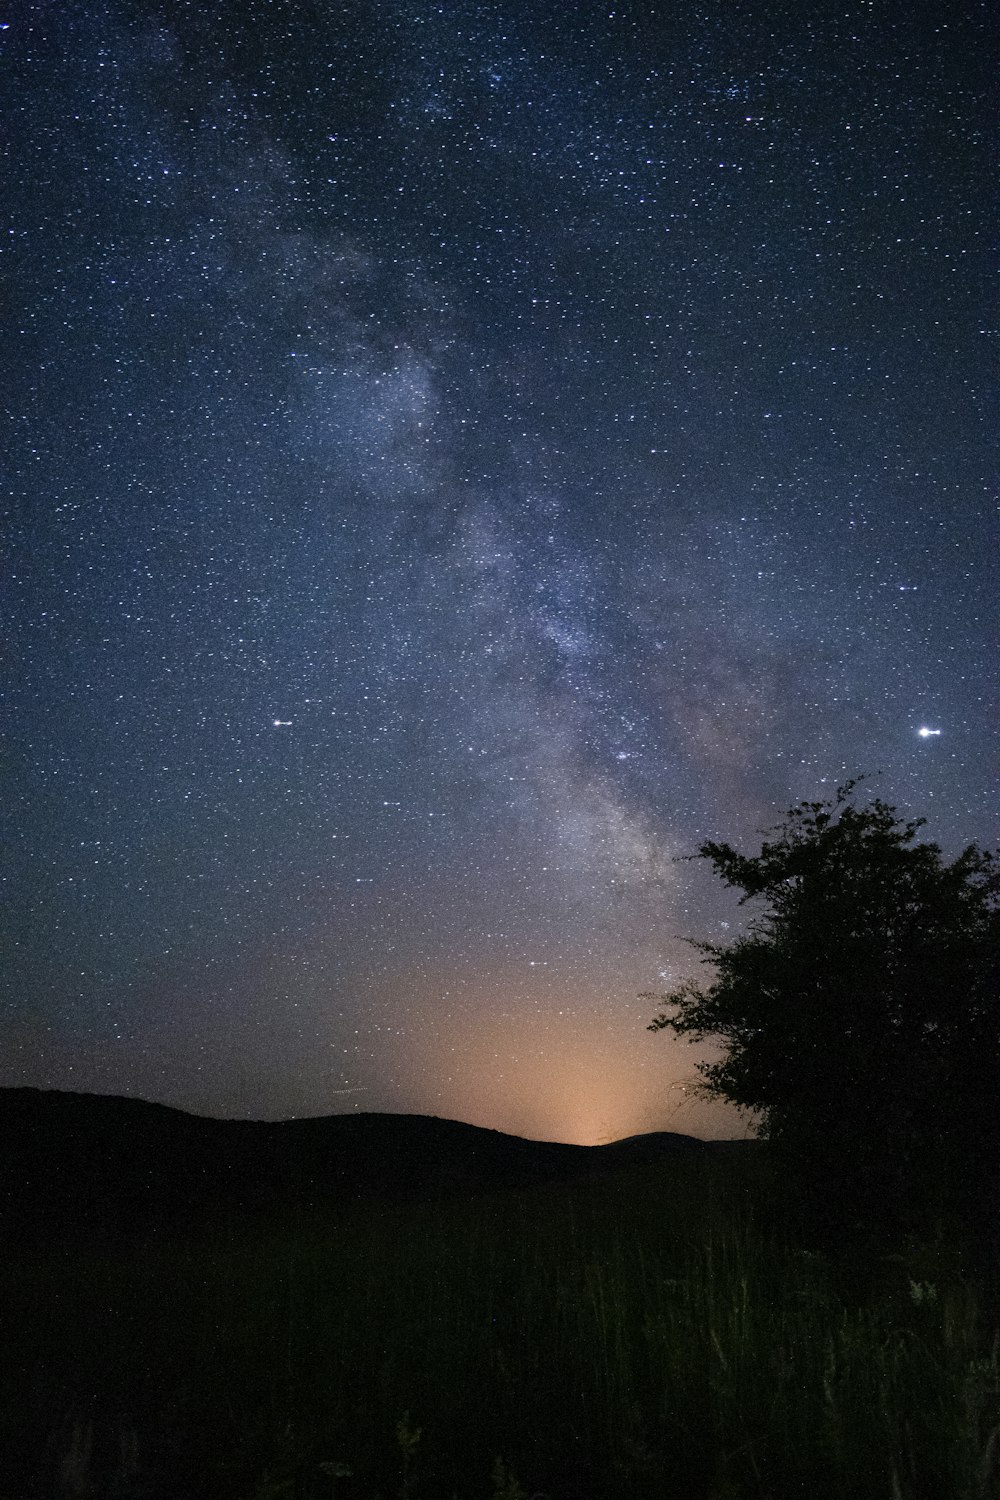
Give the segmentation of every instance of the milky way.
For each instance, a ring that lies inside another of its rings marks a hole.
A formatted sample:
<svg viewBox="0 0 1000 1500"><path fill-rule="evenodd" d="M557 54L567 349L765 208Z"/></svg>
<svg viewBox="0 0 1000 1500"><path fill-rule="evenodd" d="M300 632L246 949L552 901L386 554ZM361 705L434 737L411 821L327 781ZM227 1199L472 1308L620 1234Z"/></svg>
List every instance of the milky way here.
<svg viewBox="0 0 1000 1500"><path fill-rule="evenodd" d="M689 853L710 836L750 842L788 806L860 773L950 850L994 834L988 700L995 682L988 558L996 412L989 409L988 16L986 5L701 7L382 3L76 4L15 4L0 39L12 162L2 199L7 618L4 872L8 930L0 1083L129 1092L217 1114L276 1116L353 1109L415 1110L553 1138L591 1140L665 1126L713 1135L743 1127L684 1093L697 1055L644 1029L653 991L698 971L685 937L718 938L741 914Z"/></svg>

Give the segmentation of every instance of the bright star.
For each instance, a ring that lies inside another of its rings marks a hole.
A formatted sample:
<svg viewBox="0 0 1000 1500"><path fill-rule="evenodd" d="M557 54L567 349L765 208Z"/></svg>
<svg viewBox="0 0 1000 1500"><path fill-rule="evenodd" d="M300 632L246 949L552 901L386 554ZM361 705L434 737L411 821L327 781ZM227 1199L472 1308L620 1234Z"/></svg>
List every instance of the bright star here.
<svg viewBox="0 0 1000 1500"><path fill-rule="evenodd" d="M940 736L942 732L940 729L933 729L922 725L918 731L920 737L925 739L934 736Z"/></svg>

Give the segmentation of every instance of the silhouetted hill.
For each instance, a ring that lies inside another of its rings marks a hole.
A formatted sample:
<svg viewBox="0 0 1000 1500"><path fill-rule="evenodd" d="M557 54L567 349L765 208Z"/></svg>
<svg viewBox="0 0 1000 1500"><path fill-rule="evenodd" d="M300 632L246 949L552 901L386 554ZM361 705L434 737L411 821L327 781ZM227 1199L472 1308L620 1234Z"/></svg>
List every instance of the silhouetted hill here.
<svg viewBox="0 0 1000 1500"><path fill-rule="evenodd" d="M429 1197L560 1180L649 1161L669 1153L705 1151L711 1143L666 1131L594 1147L534 1141L431 1116L359 1113L277 1122L228 1121L202 1117L140 1099L17 1088L0 1090L0 1226L89 1224L124 1229L179 1219L199 1219L214 1212L272 1212L299 1206L340 1203L365 1197Z"/></svg>

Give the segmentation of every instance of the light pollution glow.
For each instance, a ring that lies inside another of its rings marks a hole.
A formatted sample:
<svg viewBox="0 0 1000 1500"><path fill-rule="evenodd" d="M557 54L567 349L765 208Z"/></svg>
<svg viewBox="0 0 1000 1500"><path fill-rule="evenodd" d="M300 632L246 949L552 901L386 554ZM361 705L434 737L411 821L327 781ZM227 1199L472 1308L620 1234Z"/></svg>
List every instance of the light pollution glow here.
<svg viewBox="0 0 1000 1500"><path fill-rule="evenodd" d="M388 1039L378 1074L393 1076L400 1107L451 1118L529 1138L593 1145L648 1131L668 1129L712 1139L743 1135L748 1125L734 1110L695 1096L696 1062L708 1054L679 1041L646 1033L644 1023L656 1004L634 997L627 1024L611 1019L612 1005L605 996L603 1014L597 998L574 992L561 1007L551 1000L545 1007L529 1012L522 998L505 1013L502 976L471 987L460 1012L443 1016L428 1006L426 1032L418 1025L398 1046ZM356 1109L375 1107L359 1097Z"/></svg>

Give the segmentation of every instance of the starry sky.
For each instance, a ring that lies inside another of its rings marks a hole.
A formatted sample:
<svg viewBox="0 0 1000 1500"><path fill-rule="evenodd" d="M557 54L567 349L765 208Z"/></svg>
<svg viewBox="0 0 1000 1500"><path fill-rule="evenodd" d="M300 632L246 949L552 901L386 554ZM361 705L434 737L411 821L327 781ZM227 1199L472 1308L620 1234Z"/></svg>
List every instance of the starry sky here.
<svg viewBox="0 0 1000 1500"><path fill-rule="evenodd" d="M989 8L982 3L544 4L537 0L227 0L211 5L143 0L15 0L0 17L0 75L9 153L0 205L0 400L4 416L3 855L5 952L0 1034L0 1083L131 1093L205 1113L263 1118L369 1109L433 1113L541 1138L592 1142L658 1127L731 1136L743 1123L686 1093L697 1052L644 1028L656 1006L638 997L698 972L686 937L720 939L743 920L734 899L691 854L707 837L751 845L790 805L860 773L948 850L996 840L993 441Z"/></svg>

